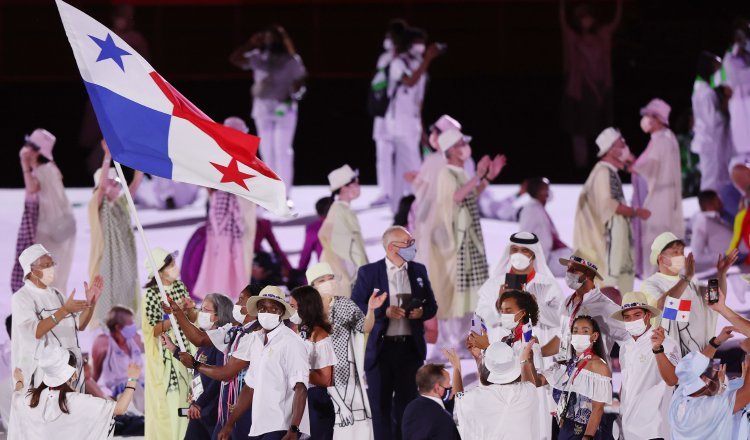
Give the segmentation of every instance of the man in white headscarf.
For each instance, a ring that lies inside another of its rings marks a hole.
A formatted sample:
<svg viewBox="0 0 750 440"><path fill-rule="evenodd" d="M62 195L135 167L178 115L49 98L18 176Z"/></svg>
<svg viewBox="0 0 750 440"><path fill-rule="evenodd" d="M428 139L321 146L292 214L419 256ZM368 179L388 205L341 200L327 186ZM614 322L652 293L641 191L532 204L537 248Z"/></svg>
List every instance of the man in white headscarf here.
<svg viewBox="0 0 750 440"><path fill-rule="evenodd" d="M541 243L534 233L524 232L519 232L512 235L497 265L492 272L489 278L478 291L479 297L476 314L480 316L486 325L490 342L496 342L509 333L501 325L501 318L496 306L496 302L504 287L506 274L525 274L528 279L524 289L535 297L539 307L539 323L535 335L543 345L558 332L560 323L558 311L563 301L563 295L559 285L548 266Z"/></svg>

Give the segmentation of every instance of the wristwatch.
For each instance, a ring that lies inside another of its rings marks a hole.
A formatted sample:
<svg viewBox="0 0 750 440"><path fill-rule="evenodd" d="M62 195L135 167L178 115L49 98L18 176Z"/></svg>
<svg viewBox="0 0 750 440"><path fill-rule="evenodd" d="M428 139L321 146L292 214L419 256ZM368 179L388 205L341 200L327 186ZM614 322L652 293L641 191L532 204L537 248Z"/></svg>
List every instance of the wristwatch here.
<svg viewBox="0 0 750 440"><path fill-rule="evenodd" d="M299 433L300 431L298 426L296 425L291 425L289 429L292 433Z"/></svg>
<svg viewBox="0 0 750 440"><path fill-rule="evenodd" d="M196 359L194 357L193 362L193 368L194 370L198 370L199 367L202 363Z"/></svg>
<svg viewBox="0 0 750 440"><path fill-rule="evenodd" d="M716 337L714 336L709 340L709 344L714 348L718 349L720 347L721 343L717 343L716 341Z"/></svg>
<svg viewBox="0 0 750 440"><path fill-rule="evenodd" d="M654 349L652 349L652 352L655 354L664 353L664 351L665 351L663 346L659 346L658 348Z"/></svg>

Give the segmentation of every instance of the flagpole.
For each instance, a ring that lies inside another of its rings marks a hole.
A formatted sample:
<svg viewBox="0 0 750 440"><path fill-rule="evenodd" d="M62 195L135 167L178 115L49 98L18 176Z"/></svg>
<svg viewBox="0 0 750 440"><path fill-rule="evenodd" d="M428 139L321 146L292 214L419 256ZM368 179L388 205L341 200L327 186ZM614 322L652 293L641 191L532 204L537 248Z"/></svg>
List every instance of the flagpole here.
<svg viewBox="0 0 750 440"><path fill-rule="evenodd" d="M159 290L161 298L164 303L168 304L167 295L159 274L160 267L155 262L151 253L151 247L145 234L141 223L139 219L137 211L119 162L113 160L114 165L131 212L135 221L137 229L145 247L148 261L151 266L153 275ZM176 329L173 332L177 340L180 351L186 351L184 342L179 330L179 325L172 314L168 314L172 327Z"/></svg>

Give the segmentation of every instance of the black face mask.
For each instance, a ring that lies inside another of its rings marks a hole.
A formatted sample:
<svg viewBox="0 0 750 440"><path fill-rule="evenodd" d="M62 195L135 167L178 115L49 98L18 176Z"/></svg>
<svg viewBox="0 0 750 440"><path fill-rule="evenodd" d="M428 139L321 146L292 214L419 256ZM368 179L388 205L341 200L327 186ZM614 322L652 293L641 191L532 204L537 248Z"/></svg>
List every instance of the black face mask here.
<svg viewBox="0 0 750 440"><path fill-rule="evenodd" d="M444 402L446 402L450 400L451 393L452 389L452 387L445 387L444 390L443 394L441 397Z"/></svg>

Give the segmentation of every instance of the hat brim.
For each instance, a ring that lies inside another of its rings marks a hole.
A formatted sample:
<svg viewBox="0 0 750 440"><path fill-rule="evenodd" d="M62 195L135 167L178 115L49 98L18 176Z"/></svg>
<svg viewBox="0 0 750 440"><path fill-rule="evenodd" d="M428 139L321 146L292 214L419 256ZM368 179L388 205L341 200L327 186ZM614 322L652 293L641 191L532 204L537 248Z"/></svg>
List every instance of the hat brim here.
<svg viewBox="0 0 750 440"><path fill-rule="evenodd" d="M576 266L587 270L592 271L595 273L595 277L601 280L603 280L603 278L601 274L597 271L590 267L574 261L567 259L563 258L559 258L559 260L558 260L560 264L567 267L570 264L576 265Z"/></svg>
<svg viewBox="0 0 750 440"><path fill-rule="evenodd" d="M614 312L611 316L611 318L620 321L624 321L623 312L634 309L643 309L648 311L652 313L652 317L661 317L661 311L655 307L648 305L639 305L636 306L625 308Z"/></svg>
<svg viewBox="0 0 750 440"><path fill-rule="evenodd" d="M253 316L257 316L258 314L257 303L261 300L269 300L278 302L280 304L284 306L285 312L281 319L285 320L290 318L294 312L291 306L287 302L275 297L273 298L266 296L254 296L247 300L246 306L247 314Z"/></svg>
<svg viewBox="0 0 750 440"><path fill-rule="evenodd" d="M521 375L521 367L519 363L515 362L512 369L502 373L490 372L488 376L488 382L495 384L507 384L513 382L518 379Z"/></svg>
<svg viewBox="0 0 750 440"><path fill-rule="evenodd" d="M352 180L359 177L359 169L354 169L353 172L353 176L347 182L335 187L329 185L329 188L331 192L337 191L338 190L351 183Z"/></svg>
<svg viewBox="0 0 750 440"><path fill-rule="evenodd" d="M72 377L76 370L75 368L69 365L60 366L60 371L55 374L45 374L43 377L43 382L49 387L57 387L63 384L68 381Z"/></svg>

